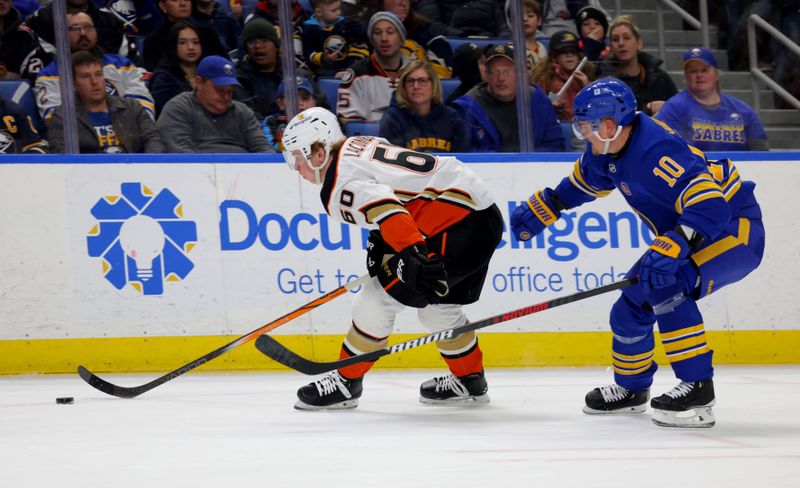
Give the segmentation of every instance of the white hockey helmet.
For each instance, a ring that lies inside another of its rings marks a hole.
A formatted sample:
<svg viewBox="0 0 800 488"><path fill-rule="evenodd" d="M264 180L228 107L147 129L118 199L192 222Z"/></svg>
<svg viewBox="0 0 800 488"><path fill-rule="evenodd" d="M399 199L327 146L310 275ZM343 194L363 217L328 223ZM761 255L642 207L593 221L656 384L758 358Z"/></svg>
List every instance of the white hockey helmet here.
<svg viewBox="0 0 800 488"><path fill-rule="evenodd" d="M341 140L345 139L336 116L326 109L319 107L312 107L298 114L289 122L284 130L282 140L284 148L283 155L286 162L292 170L299 171L299 164L306 164L315 174L316 184L322 184L321 170L327 162L332 147ZM311 147L316 141L324 144L325 153L321 163L317 166L311 165Z"/></svg>

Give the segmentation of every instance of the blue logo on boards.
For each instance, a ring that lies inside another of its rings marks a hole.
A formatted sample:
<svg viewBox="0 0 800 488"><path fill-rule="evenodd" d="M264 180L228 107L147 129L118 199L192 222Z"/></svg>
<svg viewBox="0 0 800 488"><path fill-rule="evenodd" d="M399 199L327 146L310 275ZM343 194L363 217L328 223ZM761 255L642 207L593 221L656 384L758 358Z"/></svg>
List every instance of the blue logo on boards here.
<svg viewBox="0 0 800 488"><path fill-rule="evenodd" d="M88 256L101 258L103 276L119 290L128 284L144 295L163 295L164 281L173 282L183 280L195 266L187 255L197 242L196 222L183 220L182 203L169 189L163 189L156 195L147 187L140 183L127 182L121 184L121 195L105 196L99 199L91 209L91 213L98 221L87 235Z"/></svg>

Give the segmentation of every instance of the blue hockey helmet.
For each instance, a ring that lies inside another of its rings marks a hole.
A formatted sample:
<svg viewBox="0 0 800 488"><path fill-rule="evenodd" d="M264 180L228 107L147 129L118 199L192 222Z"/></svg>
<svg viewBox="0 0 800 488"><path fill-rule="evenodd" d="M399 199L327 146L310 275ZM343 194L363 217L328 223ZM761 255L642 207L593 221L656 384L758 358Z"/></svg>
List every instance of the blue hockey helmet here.
<svg viewBox="0 0 800 488"><path fill-rule="evenodd" d="M580 90L574 101L574 121L596 121L611 117L617 125L623 126L631 124L636 113L637 103L635 96L627 84L615 78L602 78L591 83Z"/></svg>

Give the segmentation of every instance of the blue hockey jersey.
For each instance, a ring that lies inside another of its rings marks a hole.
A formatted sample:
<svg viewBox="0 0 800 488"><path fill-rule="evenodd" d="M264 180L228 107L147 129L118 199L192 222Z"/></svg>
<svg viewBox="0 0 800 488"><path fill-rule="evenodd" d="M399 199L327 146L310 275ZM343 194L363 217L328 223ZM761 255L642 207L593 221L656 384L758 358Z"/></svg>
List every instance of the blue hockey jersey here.
<svg viewBox="0 0 800 488"><path fill-rule="evenodd" d="M742 180L735 166L730 160L708 161L703 152L689 145L670 128L642 113L637 113L629 139L625 147L617 155L594 155L589 147L575 164L572 174L562 180L554 191L568 209L609 194L615 189L619 189L628 203L648 225L654 234L660 235L681 225L685 225L697 231L708 241L717 237L734 217L761 218L760 209L753 194L754 183Z"/></svg>

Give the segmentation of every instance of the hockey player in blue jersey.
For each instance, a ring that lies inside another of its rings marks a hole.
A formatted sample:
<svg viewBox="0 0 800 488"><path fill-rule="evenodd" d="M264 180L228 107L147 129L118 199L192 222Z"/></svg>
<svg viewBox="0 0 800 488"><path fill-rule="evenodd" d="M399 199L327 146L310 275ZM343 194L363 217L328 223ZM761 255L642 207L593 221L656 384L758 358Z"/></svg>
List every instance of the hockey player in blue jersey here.
<svg viewBox="0 0 800 488"><path fill-rule="evenodd" d="M667 126L636 110L636 99L626 84L614 78L605 78L585 86L576 97L573 128L578 136L587 139L590 145L574 166L573 172L552 189L539 190L511 213L511 229L520 240L529 240L557 220L562 212L608 194L617 188L656 236L653 243L627 274L641 277L638 285L626 288L611 310L612 352L615 385L596 388L586 395L584 412L591 414L644 413L657 363L653 360L655 345L653 326L658 321L661 342L679 383L675 388L651 400L653 422L660 426L711 427L715 422L712 353L707 341L697 300L743 278L759 265L764 251L764 232L760 209L753 193L754 183L743 180L730 160L708 161L702 152L687 144Z"/></svg>

